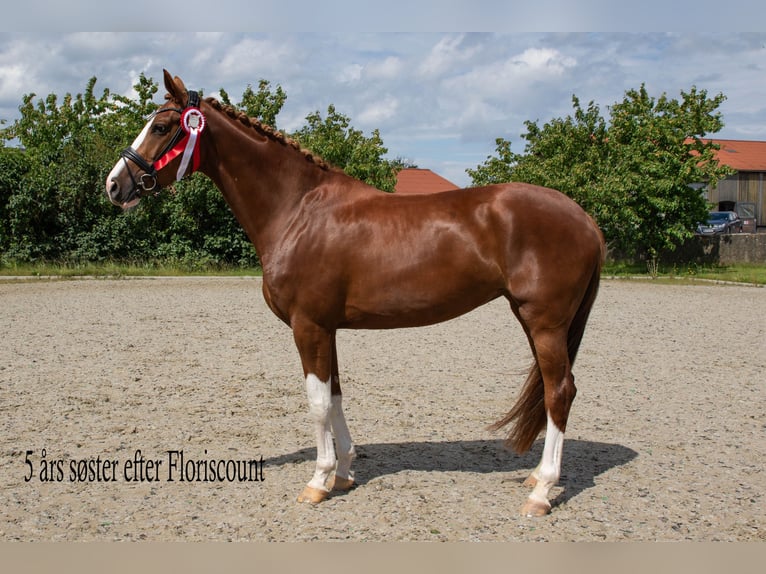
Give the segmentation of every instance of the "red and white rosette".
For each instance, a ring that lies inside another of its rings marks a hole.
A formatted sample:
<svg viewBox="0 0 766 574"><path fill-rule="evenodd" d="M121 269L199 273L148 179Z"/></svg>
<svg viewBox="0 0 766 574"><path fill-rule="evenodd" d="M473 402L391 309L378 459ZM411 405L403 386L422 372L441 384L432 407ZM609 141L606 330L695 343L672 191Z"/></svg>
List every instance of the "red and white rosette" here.
<svg viewBox="0 0 766 574"><path fill-rule="evenodd" d="M182 179L188 168L190 160L194 159L192 165L195 172L198 168L200 162L199 153L198 137L204 129L206 124L205 117L199 109L194 107L189 107L182 114L180 122L183 130L188 134L184 151L177 173L177 180Z"/></svg>

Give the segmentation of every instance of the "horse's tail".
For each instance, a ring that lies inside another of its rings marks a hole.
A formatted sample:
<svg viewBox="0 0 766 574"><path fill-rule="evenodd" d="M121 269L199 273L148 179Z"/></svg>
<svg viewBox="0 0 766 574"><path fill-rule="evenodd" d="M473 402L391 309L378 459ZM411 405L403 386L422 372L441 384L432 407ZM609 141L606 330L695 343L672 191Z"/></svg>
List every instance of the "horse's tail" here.
<svg viewBox="0 0 766 574"><path fill-rule="evenodd" d="M544 387L542 375L536 359L529 371L528 375L517 401L509 412L500 420L488 427L492 431L496 431L513 422L504 444L521 454L528 451L542 430L546 427L547 418L544 400ZM570 365L574 364L580 345L588 318L599 288L600 275L605 253L605 248L602 237L601 256L591 276L589 284L578 309L574 316L568 332L567 343Z"/></svg>

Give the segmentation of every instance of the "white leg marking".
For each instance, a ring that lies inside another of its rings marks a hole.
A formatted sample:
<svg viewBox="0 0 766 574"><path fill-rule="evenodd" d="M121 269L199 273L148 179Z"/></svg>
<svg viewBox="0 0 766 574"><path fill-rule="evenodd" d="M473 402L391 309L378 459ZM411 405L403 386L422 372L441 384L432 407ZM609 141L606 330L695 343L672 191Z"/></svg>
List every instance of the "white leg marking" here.
<svg viewBox="0 0 766 574"><path fill-rule="evenodd" d="M342 408L342 395L333 395L331 398L331 404L330 419L337 446L338 466L337 464L336 475L341 478L348 479L353 479L353 474L350 470L352 462L355 457L355 450L345 418Z"/></svg>
<svg viewBox="0 0 766 574"><path fill-rule="evenodd" d="M331 391L330 382L323 382L313 374L309 374L306 379L306 387L310 413L315 429L317 444L317 457L315 473L308 485L313 488L326 491L328 490L325 484L330 474L335 467L336 462L330 423L331 401Z"/></svg>
<svg viewBox="0 0 766 574"><path fill-rule="evenodd" d="M553 422L549 412L547 415L547 425L543 453L540 463L533 473L537 480L537 484L528 498L548 504L548 494L550 490L559 480L563 448L564 434Z"/></svg>

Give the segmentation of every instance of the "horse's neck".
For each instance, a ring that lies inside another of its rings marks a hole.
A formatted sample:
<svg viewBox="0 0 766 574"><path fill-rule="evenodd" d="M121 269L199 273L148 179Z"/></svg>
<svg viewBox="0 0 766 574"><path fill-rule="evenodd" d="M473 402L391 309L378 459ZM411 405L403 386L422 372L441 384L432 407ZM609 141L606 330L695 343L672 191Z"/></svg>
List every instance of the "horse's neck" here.
<svg viewBox="0 0 766 574"><path fill-rule="evenodd" d="M276 247L283 231L294 217L303 196L309 191L319 186L331 173L306 159L304 155L290 146L274 140L252 127L242 125L224 112L210 109L208 121L209 138L203 157L201 171L210 177L223 194L229 206L253 243L262 260Z"/></svg>

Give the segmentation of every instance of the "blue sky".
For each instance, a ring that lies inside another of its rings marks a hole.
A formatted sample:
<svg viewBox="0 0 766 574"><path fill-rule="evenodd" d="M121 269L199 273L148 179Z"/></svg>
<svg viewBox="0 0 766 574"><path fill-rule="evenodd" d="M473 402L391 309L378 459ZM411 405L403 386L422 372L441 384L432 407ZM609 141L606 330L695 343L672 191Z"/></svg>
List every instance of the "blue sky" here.
<svg viewBox="0 0 766 574"><path fill-rule="evenodd" d="M570 13L572 3L542 2L531 15L510 2L481 4L501 6L500 11L468 11L466 2L443 0L441 17L414 7L406 12L397 0L389 4L397 20L388 12L376 19L356 12L335 12L333 0L311 13L290 0L280 3L260 3L260 12L231 1L227 15L204 21L224 32L142 31L138 22L123 32L74 32L66 27L116 28L108 9L82 21L67 13L48 30L45 25L25 26L27 16L20 16L13 31L0 32L0 120L14 121L24 94L81 93L90 77L97 76L97 88L129 95L140 72L159 80L165 67L188 84L214 96L222 87L237 101L247 85L266 79L287 91L287 102L277 122L285 131L299 128L308 114L332 104L366 134L378 128L391 157L402 157L462 185L470 184L465 169L475 167L494 151L496 137L511 139L513 151L523 152L524 120L545 121L570 114L572 94L584 102L595 101L606 115L608 106L621 100L626 90L645 84L652 95L676 96L695 85L712 95L722 92L728 98L721 108L726 126L717 138L766 140L766 32L700 31L715 27L708 16L699 23L686 18L664 21L673 33L620 29L624 20L609 14L614 32L585 32L589 28L610 27L603 11ZM186 14L143 21L172 28L194 19L197 10L190 6ZM554 32L526 32L513 27L524 16L527 24L543 20ZM243 24L231 14L261 15L248 32L235 29ZM138 1L150 9L131 13L149 15L157 4ZM543 19L549 7L557 18ZM496 14L506 19L497 25ZM642 7L659 4L649 0ZM604 7L598 1L585 4Z"/></svg>

